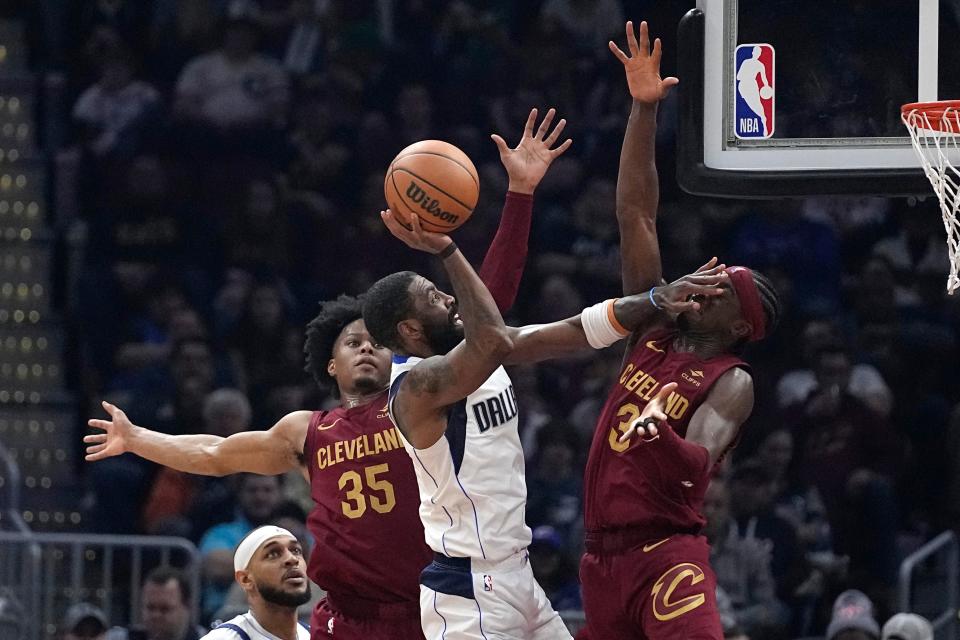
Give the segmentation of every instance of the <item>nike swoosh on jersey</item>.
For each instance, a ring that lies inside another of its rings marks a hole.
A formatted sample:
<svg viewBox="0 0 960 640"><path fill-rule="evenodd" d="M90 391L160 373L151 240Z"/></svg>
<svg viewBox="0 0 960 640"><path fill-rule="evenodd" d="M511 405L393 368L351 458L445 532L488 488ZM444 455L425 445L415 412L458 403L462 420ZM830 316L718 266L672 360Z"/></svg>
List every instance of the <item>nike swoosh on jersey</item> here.
<svg viewBox="0 0 960 640"><path fill-rule="evenodd" d="M667 538L652 544L644 545L643 549L644 553L649 552L670 540Z"/></svg>
<svg viewBox="0 0 960 640"><path fill-rule="evenodd" d="M645 343L646 347L657 352L661 353L665 353L665 350L661 349L656 346L655 345L655 341L651 340L650 340Z"/></svg>
<svg viewBox="0 0 960 640"><path fill-rule="evenodd" d="M333 427L340 421L344 418L341 417L339 418L338 418L333 422L329 424L320 424L317 426L317 430L325 430L329 429Z"/></svg>

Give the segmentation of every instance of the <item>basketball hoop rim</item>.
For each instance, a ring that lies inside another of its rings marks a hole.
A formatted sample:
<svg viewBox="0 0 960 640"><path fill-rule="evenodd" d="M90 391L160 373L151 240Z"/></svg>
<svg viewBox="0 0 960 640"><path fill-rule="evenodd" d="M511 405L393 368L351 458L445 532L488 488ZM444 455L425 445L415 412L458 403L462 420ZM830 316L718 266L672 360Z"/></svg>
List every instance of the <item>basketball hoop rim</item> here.
<svg viewBox="0 0 960 640"><path fill-rule="evenodd" d="M960 134L960 100L918 102L904 104L901 108L901 118L907 126L928 130L933 130L947 134ZM945 123L945 117L949 114L950 120Z"/></svg>

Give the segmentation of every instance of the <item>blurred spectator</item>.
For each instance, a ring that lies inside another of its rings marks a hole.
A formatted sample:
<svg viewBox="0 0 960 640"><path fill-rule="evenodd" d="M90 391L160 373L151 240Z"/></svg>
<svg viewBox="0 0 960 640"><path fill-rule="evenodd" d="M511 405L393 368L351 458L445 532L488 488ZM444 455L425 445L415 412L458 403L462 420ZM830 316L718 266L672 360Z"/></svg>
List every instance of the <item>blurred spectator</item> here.
<svg viewBox="0 0 960 640"><path fill-rule="evenodd" d="M926 618L912 613L898 613L889 619L883 626L880 640L934 640L933 627Z"/></svg>
<svg viewBox="0 0 960 640"><path fill-rule="evenodd" d="M285 364L282 359L287 333L290 328L286 303L286 292L282 290L280 284L266 282L253 286L246 302L236 330L230 342L231 353L244 375L242 383L256 402L264 395L271 384L284 381L281 374Z"/></svg>
<svg viewBox="0 0 960 640"><path fill-rule="evenodd" d="M734 468L729 480L730 512L733 517L731 527L742 540L757 540L770 551L770 567L776 583L778 597L787 600L801 580L804 572L802 553L798 544L797 533L791 523L779 517L772 509L772 500L775 494L775 478L771 470L759 460L746 460Z"/></svg>
<svg viewBox="0 0 960 640"><path fill-rule="evenodd" d="M240 13L227 18L221 47L213 52L201 55L188 63L178 78L173 113L178 119L201 128L206 138L192 138L192 143L216 150L239 149L257 155L262 152L277 151L271 132L283 123L289 99L288 81L286 73L279 63L256 52L260 27L252 15ZM258 145L269 145L267 149L258 149Z"/></svg>
<svg viewBox="0 0 960 640"><path fill-rule="evenodd" d="M805 401L816 388L817 384L813 368L821 350L831 345L841 343L842 339L839 328L831 320L810 320L804 328L801 338L801 356L806 367L787 372L777 383L777 404L781 408ZM875 367L869 364L858 363L851 366L848 387L849 393L875 412L885 418L889 417L893 407L893 396L891 390Z"/></svg>
<svg viewBox="0 0 960 640"><path fill-rule="evenodd" d="M569 425L559 421L555 421L542 426L537 435L537 446L533 466L527 475L527 521L531 526L548 525L559 535L566 549L573 550L577 548L573 532L581 525L582 499L582 466L579 462L579 452L583 449L579 438Z"/></svg>
<svg viewBox="0 0 960 640"><path fill-rule="evenodd" d="M802 218L795 205L779 204L750 214L738 224L729 249L732 261L765 271L773 269L783 271L789 278L795 290L796 310L805 316L821 316L835 312L838 308L841 277L841 266L838 243L834 231L827 225Z"/></svg>
<svg viewBox="0 0 960 640"><path fill-rule="evenodd" d="M0 589L0 637L12 640L22 640L24 637L24 610L12 593L5 589Z"/></svg>
<svg viewBox="0 0 960 640"><path fill-rule="evenodd" d="M203 535L199 547L203 560L203 571L206 585L203 595L203 609L205 616L209 617L222 605L234 575L233 566L233 552L245 535L257 527L267 523L282 499L282 476L260 476L253 474L238 474L237 479L237 512L233 521L214 526Z"/></svg>
<svg viewBox="0 0 960 640"><path fill-rule="evenodd" d="M188 517L198 510L205 510L215 504L214 500L227 492L228 480L223 478L193 476L168 467L161 467L158 471L143 509L143 529L151 533L195 538L195 526L197 519ZM212 392L203 400L203 433L224 438L249 429L251 422L251 406L245 395L236 389L223 388Z"/></svg>
<svg viewBox="0 0 960 640"><path fill-rule="evenodd" d="M192 591L190 583L186 575L182 570L170 567L160 566L148 573L141 588L140 599L141 604L140 625L131 627L126 638L118 638L115 640L198 640L204 633L203 628L191 624Z"/></svg>
<svg viewBox="0 0 960 640"><path fill-rule="evenodd" d="M325 45L325 35L322 23L325 15L330 9L332 3L327 0L291 0L286 12L288 23L283 36L279 58L288 72L296 78L320 72L324 61Z"/></svg>
<svg viewBox="0 0 960 640"><path fill-rule="evenodd" d="M796 423L794 431L798 439L798 466L803 480L817 487L825 502L830 522L834 529L837 551L850 555L854 583L865 588L892 585L896 578L896 562L895 529L897 521L897 506L891 483L898 478L902 453L898 437L888 423L849 393L850 361L844 348L830 345L819 353L815 370L818 387L806 402L786 412Z"/></svg>
<svg viewBox="0 0 960 640"><path fill-rule="evenodd" d="M227 253L226 258L232 266L240 266L256 271L265 271L281 274L286 273L291 261L289 227L279 187L273 180L259 178L248 181L245 192L246 199L239 207L237 213L231 216L225 229Z"/></svg>
<svg viewBox="0 0 960 640"><path fill-rule="evenodd" d="M880 640L880 627L874 616L873 602L863 593L852 589L840 594L835 601L833 607L833 614L827 629L825 640Z"/></svg>
<svg viewBox="0 0 960 640"><path fill-rule="evenodd" d="M605 43L623 34L624 17L620 3L615 0L547 0L541 11L541 20L561 29L574 37L575 45L580 52L599 57L605 54Z"/></svg>
<svg viewBox="0 0 960 640"><path fill-rule="evenodd" d="M65 614L61 628L64 640L105 640L107 631L110 627L109 621L102 610L88 603L79 603L70 607Z"/></svg>
<svg viewBox="0 0 960 640"><path fill-rule="evenodd" d="M555 610L560 611L582 609L582 602L576 568L570 557L570 552L564 549L564 543L560 534L550 525L540 525L533 530L533 537L529 549L531 567L538 582L543 589Z"/></svg>
<svg viewBox="0 0 960 640"><path fill-rule="evenodd" d="M711 564L717 579L717 583L729 597L738 624L748 636L776 632L786 625L788 612L776 596L776 588L770 566L770 546L754 538L742 538L737 534L736 523L730 515L730 495L725 482L716 477L710 484L705 495L703 512L708 522L703 532L711 546Z"/></svg>
<svg viewBox="0 0 960 640"><path fill-rule="evenodd" d="M161 110L160 95L149 83L134 79L134 69L130 51L121 48L110 52L101 62L100 79L81 94L73 108L73 117L77 124L80 136L91 153L97 157L112 155L128 158L139 148L143 139L157 127Z"/></svg>

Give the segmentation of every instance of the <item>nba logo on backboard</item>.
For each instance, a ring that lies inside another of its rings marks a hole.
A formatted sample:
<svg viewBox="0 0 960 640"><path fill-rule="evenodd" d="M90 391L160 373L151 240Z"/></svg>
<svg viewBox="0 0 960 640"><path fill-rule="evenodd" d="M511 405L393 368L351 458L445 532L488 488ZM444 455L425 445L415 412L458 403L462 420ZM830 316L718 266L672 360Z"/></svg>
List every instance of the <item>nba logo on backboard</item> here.
<svg viewBox="0 0 960 640"><path fill-rule="evenodd" d="M737 46L735 54L735 66L736 72L734 82L735 105L734 116L734 131L737 138L770 138L774 133L775 95L775 50L770 44L743 44Z"/></svg>

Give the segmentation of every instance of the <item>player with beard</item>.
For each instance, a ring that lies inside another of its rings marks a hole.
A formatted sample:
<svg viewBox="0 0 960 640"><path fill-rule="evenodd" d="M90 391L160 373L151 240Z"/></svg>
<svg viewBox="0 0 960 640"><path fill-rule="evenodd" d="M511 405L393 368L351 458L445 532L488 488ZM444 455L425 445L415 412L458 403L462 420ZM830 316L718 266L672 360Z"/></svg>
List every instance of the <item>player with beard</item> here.
<svg viewBox="0 0 960 640"><path fill-rule="evenodd" d="M617 190L617 216L620 229L624 295L647 291L652 304L664 310L633 328L619 379L610 391L595 429L584 477L585 552L580 571L588 630L577 638L640 640L685 639L718 640L723 637L716 601L716 579L709 565L709 545L700 532L705 522L702 509L711 469L736 442L741 426L753 410L753 378L739 354L745 345L771 334L779 320L781 305L772 283L761 274L744 267L727 267L720 295L703 300L698 309L674 313L663 302L662 270L657 236L658 180L654 158L657 105L677 79L659 77L661 44L658 38L651 49L646 23L641 23L639 43L630 22L626 26L630 57L611 42L610 48L624 66L633 104L623 142ZM652 419L642 419L654 395L671 389L665 407Z"/></svg>
<svg viewBox="0 0 960 640"><path fill-rule="evenodd" d="M274 526L265 526L256 529L246 536L237 547L234 557L235 579L245 592L251 610L219 625L200 640L249 640L263 638L271 640L309 640L310 632L298 623L297 608L310 600L311 594L302 547L297 539L288 530Z"/></svg>
<svg viewBox="0 0 960 640"><path fill-rule="evenodd" d="M423 632L429 640L498 638L549 639L571 638L564 625L531 572L526 551L532 536L524 520L526 497L523 454L518 433L518 403L509 376L501 365L527 363L612 344L661 313L648 294L604 301L565 321L519 328L506 327L491 294L449 237L422 231L418 217L412 216L408 231L389 210L381 213L390 231L412 248L435 254L442 262L458 298L440 292L432 282L410 271L399 272L379 280L366 294L363 312L366 325L374 338L394 351L388 407L414 465L420 492L420 515L435 561L421 573L420 607ZM696 272L657 290L657 306L673 313L700 309L700 300L723 294L727 276L714 260ZM672 388L666 386L640 417L661 416Z"/></svg>
<svg viewBox="0 0 960 640"><path fill-rule="evenodd" d="M89 420L89 425L105 432L86 436L89 462L128 452L186 473L221 476L241 472L277 474L300 468L308 476L315 505L308 518L308 527L316 541L308 569L309 576L328 593L314 611L310 626L314 640L334 634L343 640L413 639L421 637L418 576L431 558L417 511L418 497L414 471L386 411L391 354L370 336L363 321L361 299L343 296L321 304L321 313L307 325L307 369L321 387L332 384L341 406L329 411L298 411L286 415L269 430L244 432L225 438L205 434L172 436L134 425L119 407L103 402L111 420ZM525 263L532 210L532 195L557 154L545 154L545 141L556 112L550 109L536 132L537 109L530 112L519 146L510 150L499 136L493 136L510 179L501 223L480 270L502 310L513 304ZM554 141L566 123L560 119L550 135Z"/></svg>

